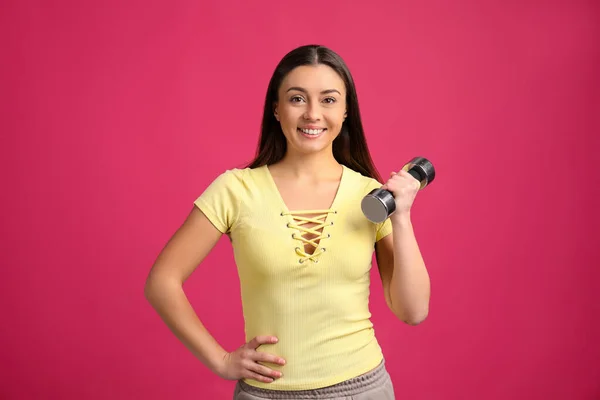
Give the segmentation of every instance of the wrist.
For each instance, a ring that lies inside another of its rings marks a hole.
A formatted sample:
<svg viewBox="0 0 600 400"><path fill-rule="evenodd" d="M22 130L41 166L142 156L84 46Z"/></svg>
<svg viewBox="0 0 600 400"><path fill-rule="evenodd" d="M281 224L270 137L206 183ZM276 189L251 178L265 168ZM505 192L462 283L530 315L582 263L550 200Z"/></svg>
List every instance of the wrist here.
<svg viewBox="0 0 600 400"><path fill-rule="evenodd" d="M406 227L411 225L411 218L410 211L404 211L402 212L397 212L393 214L390 218L391 221L393 226L402 227Z"/></svg>
<svg viewBox="0 0 600 400"><path fill-rule="evenodd" d="M225 368L226 359L229 353L223 349L219 349L211 358L208 365L209 369L221 377L224 372Z"/></svg>

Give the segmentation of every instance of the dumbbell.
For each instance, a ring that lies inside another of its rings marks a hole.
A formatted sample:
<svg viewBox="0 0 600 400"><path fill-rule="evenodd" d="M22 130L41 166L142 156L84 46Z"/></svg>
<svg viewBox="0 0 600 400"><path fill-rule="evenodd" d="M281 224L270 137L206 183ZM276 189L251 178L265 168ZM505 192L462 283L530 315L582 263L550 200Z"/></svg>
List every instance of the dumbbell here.
<svg viewBox="0 0 600 400"><path fill-rule="evenodd" d="M373 190L363 198L361 205L362 213L372 222L379 223L384 221L395 212L396 208L395 200L391 192L387 190L378 188ZM403 166L403 170L408 172L412 176L420 182L420 191L428 185L435 179L435 169L430 161L422 157L415 157Z"/></svg>

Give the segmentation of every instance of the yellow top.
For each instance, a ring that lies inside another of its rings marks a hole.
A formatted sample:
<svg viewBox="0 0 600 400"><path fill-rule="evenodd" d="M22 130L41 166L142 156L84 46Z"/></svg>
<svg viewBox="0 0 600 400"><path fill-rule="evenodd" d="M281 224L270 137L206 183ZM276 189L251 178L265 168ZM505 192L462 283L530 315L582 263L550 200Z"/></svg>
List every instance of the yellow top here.
<svg viewBox="0 0 600 400"><path fill-rule="evenodd" d="M230 236L240 280L242 304L247 342L258 335L273 335L278 337L278 343L263 345L257 349L283 357L287 361L284 366L267 364L272 368L282 372L283 376L269 384L251 380L244 380L250 385L275 390L307 390L332 385L362 374L376 367L383 359L382 351L376 339L368 306L369 298L370 273L375 243L393 230L389 219L379 224L372 223L363 215L360 204L363 197L373 189L382 186L377 180L366 177L344 166L341 180L331 208L326 210L288 210L267 167L263 166L255 169L231 169L218 176L194 203L220 231ZM311 242L303 237L308 232L320 235L318 244L313 242L314 252L305 252L305 243ZM319 224L309 229L303 227L308 221Z"/></svg>

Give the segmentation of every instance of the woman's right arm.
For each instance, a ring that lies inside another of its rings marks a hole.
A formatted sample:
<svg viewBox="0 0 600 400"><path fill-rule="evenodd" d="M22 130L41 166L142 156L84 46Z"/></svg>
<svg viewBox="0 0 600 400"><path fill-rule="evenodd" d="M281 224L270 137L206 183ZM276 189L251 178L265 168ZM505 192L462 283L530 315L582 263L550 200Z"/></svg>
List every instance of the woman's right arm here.
<svg viewBox="0 0 600 400"><path fill-rule="evenodd" d="M241 347L232 353L228 353L210 334L195 313L183 290L183 284L219 241L222 234L197 207L194 207L181 226L170 239L158 256L148 275L144 289L145 296L149 302L169 328L184 345L205 365L216 374L227 379L253 378L263 382L269 382L278 377L277 372L260 365L257 361L273 362L282 364L278 357L254 351L261 343L274 343L275 337L259 337Z"/></svg>

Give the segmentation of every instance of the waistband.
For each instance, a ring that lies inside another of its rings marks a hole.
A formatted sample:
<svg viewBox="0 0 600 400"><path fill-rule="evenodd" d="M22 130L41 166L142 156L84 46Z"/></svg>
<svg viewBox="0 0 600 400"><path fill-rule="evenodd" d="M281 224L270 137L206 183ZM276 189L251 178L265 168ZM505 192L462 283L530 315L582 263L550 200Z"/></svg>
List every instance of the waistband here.
<svg viewBox="0 0 600 400"><path fill-rule="evenodd" d="M241 380L237 382L241 390L255 396L270 399L327 399L333 396L352 396L383 385L388 376L384 360L377 367L370 371L359 376L331 386L309 390L301 390L287 391L273 390L255 387L248 384Z"/></svg>

